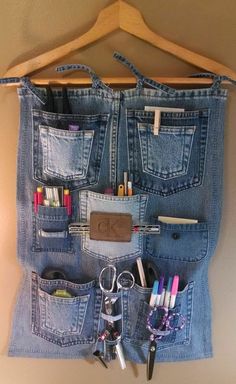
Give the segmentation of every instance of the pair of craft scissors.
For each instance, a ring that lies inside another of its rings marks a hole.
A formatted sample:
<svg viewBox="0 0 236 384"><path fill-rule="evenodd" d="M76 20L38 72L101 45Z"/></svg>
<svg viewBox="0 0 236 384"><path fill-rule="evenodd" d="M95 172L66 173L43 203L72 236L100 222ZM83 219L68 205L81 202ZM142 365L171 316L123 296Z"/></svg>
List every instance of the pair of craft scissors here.
<svg viewBox="0 0 236 384"><path fill-rule="evenodd" d="M105 311L108 318L108 324L107 328L103 333L103 339L106 344L106 338L111 335L116 340L115 348L116 354L119 360L120 365L122 369L126 369L126 365L121 342L121 335L115 330L113 316L113 306L116 301L118 297L116 295L112 296L108 294L114 293L118 293L121 289L125 290L129 290L134 286L135 280L134 275L130 271L124 270L117 277L117 271L115 265L109 265L101 270L99 277L99 284L100 288L105 295ZM105 344L104 347L105 350Z"/></svg>
<svg viewBox="0 0 236 384"><path fill-rule="evenodd" d="M182 330L185 325L186 320L184 316L180 313L176 312L170 314L167 307L163 306L155 306L149 313L147 320L147 329L151 332L150 339L147 362L147 380L151 380L153 374L155 359L157 348L157 341L164 337L169 335L172 332L176 332ZM154 318L158 311L159 318L157 327L153 327Z"/></svg>

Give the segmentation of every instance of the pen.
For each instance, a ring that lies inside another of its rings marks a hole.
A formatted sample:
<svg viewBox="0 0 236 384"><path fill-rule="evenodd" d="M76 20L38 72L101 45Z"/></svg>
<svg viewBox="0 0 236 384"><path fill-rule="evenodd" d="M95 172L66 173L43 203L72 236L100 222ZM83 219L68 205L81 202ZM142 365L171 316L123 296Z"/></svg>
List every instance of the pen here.
<svg viewBox="0 0 236 384"><path fill-rule="evenodd" d="M136 259L136 261L138 269L139 274L142 287L147 287L147 284L144 271L142 262L141 257L140 257Z"/></svg>
<svg viewBox="0 0 236 384"><path fill-rule="evenodd" d="M158 289L158 293L156 301L156 304L157 306L160 305L161 296L163 291L164 282L164 278L162 275L160 278Z"/></svg>
<svg viewBox="0 0 236 384"><path fill-rule="evenodd" d="M179 280L179 276L177 275L175 275L173 279L171 291L171 295L170 300L169 308L172 309L174 308L177 294L178 290Z"/></svg>
<svg viewBox="0 0 236 384"><path fill-rule="evenodd" d="M37 187L37 205L43 205L43 188L41 187Z"/></svg>
<svg viewBox="0 0 236 384"><path fill-rule="evenodd" d="M128 194L128 173L126 172L124 172L124 195L127 196Z"/></svg>
<svg viewBox="0 0 236 384"><path fill-rule="evenodd" d="M159 283L158 280L155 280L154 282L152 291L149 304L152 307L154 307L156 303L156 300L158 291L158 287Z"/></svg>
<svg viewBox="0 0 236 384"><path fill-rule="evenodd" d="M132 189L132 182L130 181L128 181L128 196L132 196L133 192Z"/></svg>
<svg viewBox="0 0 236 384"><path fill-rule="evenodd" d="M173 278L171 277L169 277L166 290L165 293L164 303L164 307L169 308L170 297L171 295L171 290L172 282Z"/></svg>

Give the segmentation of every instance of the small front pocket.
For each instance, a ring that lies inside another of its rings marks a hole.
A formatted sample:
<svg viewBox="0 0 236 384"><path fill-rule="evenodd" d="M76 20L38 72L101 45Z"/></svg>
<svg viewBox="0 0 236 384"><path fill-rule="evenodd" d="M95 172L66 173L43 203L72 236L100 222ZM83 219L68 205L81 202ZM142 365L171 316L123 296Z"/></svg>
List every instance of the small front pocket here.
<svg viewBox="0 0 236 384"><path fill-rule="evenodd" d="M77 284L63 280L47 280L43 279L33 272L32 275L32 332L37 335L45 339L62 347L78 344L87 344L93 342L96 334L95 326L97 326L101 296L99 290L95 288L95 281L84 284ZM68 291L72 297L57 297L52 294L58 289Z"/></svg>
<svg viewBox="0 0 236 384"><path fill-rule="evenodd" d="M94 211L100 212L121 213L127 213L132 215L132 220L133 224L141 223L144 219L148 195L136 195L129 197L124 197L105 195L89 191L80 191L79 203L80 211L80 221L89 223L90 217L90 213ZM138 233L133 233L130 242L121 242L107 241L91 240L89 234L82 235L82 249L91 256L102 259L106 261L119 261L139 256L143 252L143 235Z"/></svg>
<svg viewBox="0 0 236 384"><path fill-rule="evenodd" d="M38 205L38 213L33 213L33 229L34 227L33 236L33 251L37 251L72 252L72 239L68 232L68 227L69 221L66 207L49 207Z"/></svg>
<svg viewBox="0 0 236 384"><path fill-rule="evenodd" d="M127 292L127 306L124 306L128 312L123 314L127 317L127 322L124 326L124 337L126 341L137 346L142 346L147 349L149 348L150 338L151 334L147 328L147 318L150 312L151 308L148 303L149 302L152 290L151 288L143 288L135 284L134 288ZM183 290L177 293L175 307L171 311L174 313L180 313L185 319L185 324L182 330L176 331L172 331L167 335L158 340L158 350L169 348L173 346L189 344L191 339L192 306L193 304L193 293L194 283L190 281ZM178 324L174 324L175 327Z"/></svg>
<svg viewBox="0 0 236 384"><path fill-rule="evenodd" d="M79 115L59 114L37 110L33 110L33 173L34 179L48 185L63 185L72 190L98 183L102 157L104 147L109 114L85 115ZM69 131L69 125L78 125L78 131Z"/></svg>
<svg viewBox="0 0 236 384"><path fill-rule="evenodd" d="M169 262L170 266L172 261L189 262L199 262L207 256L208 248L208 227L207 223L185 224L169 224L157 222L160 226L160 236L146 236L146 248L148 255L163 261Z"/></svg>
<svg viewBox="0 0 236 384"><path fill-rule="evenodd" d="M165 197L183 190L201 185L203 181L206 153L207 134L208 122L208 110L177 112L162 112L161 117L161 123L158 135L154 135L153 131L154 117L154 113L141 110L127 110L128 154L130 177L134 187L146 191Z"/></svg>

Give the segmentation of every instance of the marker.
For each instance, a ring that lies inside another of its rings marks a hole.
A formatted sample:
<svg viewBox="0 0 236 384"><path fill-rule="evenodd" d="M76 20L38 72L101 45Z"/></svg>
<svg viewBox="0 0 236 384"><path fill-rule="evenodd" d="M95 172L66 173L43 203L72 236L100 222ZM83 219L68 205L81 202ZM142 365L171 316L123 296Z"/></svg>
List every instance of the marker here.
<svg viewBox="0 0 236 384"><path fill-rule="evenodd" d="M63 204L64 207L68 207L68 203L69 189L64 189Z"/></svg>
<svg viewBox="0 0 236 384"><path fill-rule="evenodd" d="M130 181L128 181L128 196L132 196L133 192L132 189L132 182Z"/></svg>
<svg viewBox="0 0 236 384"><path fill-rule="evenodd" d="M162 306L164 305L165 291L166 291L164 287L163 289L160 300L159 305Z"/></svg>
<svg viewBox="0 0 236 384"><path fill-rule="evenodd" d="M139 274L142 287L147 287L147 284L144 271L142 262L141 257L140 257L136 259L136 261L138 269Z"/></svg>
<svg viewBox="0 0 236 384"><path fill-rule="evenodd" d="M172 287L171 290L171 294L169 308L172 309L174 308L177 294L178 290L179 280L179 276L177 275L175 275L173 279Z"/></svg>
<svg viewBox="0 0 236 384"><path fill-rule="evenodd" d="M43 205L43 188L41 187L37 187L37 204L39 205Z"/></svg>
<svg viewBox="0 0 236 384"><path fill-rule="evenodd" d="M118 196L124 196L124 185L122 184L121 183L118 187Z"/></svg>
<svg viewBox="0 0 236 384"><path fill-rule="evenodd" d="M157 306L160 305L161 296L163 291L164 282L164 278L162 275L160 278L158 289L158 293L156 301L156 304Z"/></svg>
<svg viewBox="0 0 236 384"><path fill-rule="evenodd" d="M170 298L171 294L171 290L173 278L171 277L169 277L166 290L165 293L164 303L164 307L169 308Z"/></svg>
<svg viewBox="0 0 236 384"><path fill-rule="evenodd" d="M152 307L154 307L156 303L157 295L158 291L158 287L159 283L158 280L155 280L154 282L152 291L149 304Z"/></svg>

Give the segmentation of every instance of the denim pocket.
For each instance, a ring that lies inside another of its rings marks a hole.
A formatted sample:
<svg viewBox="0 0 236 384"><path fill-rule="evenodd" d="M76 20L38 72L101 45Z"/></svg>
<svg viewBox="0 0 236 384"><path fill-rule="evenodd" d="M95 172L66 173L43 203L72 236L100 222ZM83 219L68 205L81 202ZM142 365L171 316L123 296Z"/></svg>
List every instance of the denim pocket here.
<svg viewBox="0 0 236 384"><path fill-rule="evenodd" d="M208 110L177 112L162 112L161 123L158 135L154 135L153 131L154 113L140 110L127 110L128 152L130 176L134 186L142 190L163 196L167 196L189 188L201 185L203 180L206 154L207 133L208 123Z"/></svg>
<svg viewBox="0 0 236 384"><path fill-rule="evenodd" d="M207 223L185 224L168 224L157 222L160 226L160 236L152 236L150 235L146 236L146 250L149 255L156 258L166 260L164 261L173 260L187 262L199 262L207 256L208 248L208 227Z"/></svg>
<svg viewBox="0 0 236 384"><path fill-rule="evenodd" d="M72 239L68 232L68 228L69 220L66 207L48 207L39 205L37 214L33 213L33 251L72 252Z"/></svg>
<svg viewBox="0 0 236 384"><path fill-rule="evenodd" d="M40 125L39 128L39 139L42 144L43 172L53 178L57 178L67 182L68 181L86 177L94 133L93 131L70 132Z"/></svg>
<svg viewBox="0 0 236 384"><path fill-rule="evenodd" d="M124 213L128 213L132 215L132 220L133 224L137 224L143 221L145 214L148 196L140 194L129 197L110 196L89 191L80 191L79 205L80 207L80 220L83 222L89 222L90 218L90 213L94 211L115 213L113 212ZM94 257L113 262L131 258L142 254L143 248L143 235L136 233L132 235L130 242L120 242L91 240L89 234L82 235L82 247L83 251Z"/></svg>
<svg viewBox="0 0 236 384"><path fill-rule="evenodd" d="M171 127L161 126L158 136L153 134L153 125L150 124L138 123L138 128L142 158L142 168L145 173L167 180L177 176L185 175L187 172L191 153L191 149L195 130L195 127Z"/></svg>
<svg viewBox="0 0 236 384"><path fill-rule="evenodd" d="M76 115L58 114L37 110L33 110L33 171L34 179L46 184L65 185L71 189L75 189L97 183L99 175L103 151L105 143L105 138L109 114L87 115ZM68 129L69 124L77 125L80 129L75 132Z"/></svg>
<svg viewBox="0 0 236 384"><path fill-rule="evenodd" d="M40 278L34 271L32 274L32 333L43 338L62 347L78 344L84 344L93 343L95 339L99 313L101 298L101 294L95 287L95 280L85 284L77 284L63 280L47 280ZM71 293L72 297L67 298L54 296L52 293L58 289L66 290Z"/></svg>
<svg viewBox="0 0 236 384"><path fill-rule="evenodd" d="M147 328L147 319L151 309L148 303L150 299L152 288L143 288L137 285L135 285L133 289L128 292L127 297L127 313L123 315L127 318L127 322L125 324L124 336L127 342L149 349L150 336L151 334ZM157 344L159 350L178 345L185 345L190 343L191 337L192 308L193 302L193 297L194 281L187 284L183 290L177 293L175 307L171 311L174 313L180 313L185 319L185 324L182 330L176 331L172 331L167 335L160 339ZM178 324L171 324L175 326Z"/></svg>

